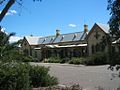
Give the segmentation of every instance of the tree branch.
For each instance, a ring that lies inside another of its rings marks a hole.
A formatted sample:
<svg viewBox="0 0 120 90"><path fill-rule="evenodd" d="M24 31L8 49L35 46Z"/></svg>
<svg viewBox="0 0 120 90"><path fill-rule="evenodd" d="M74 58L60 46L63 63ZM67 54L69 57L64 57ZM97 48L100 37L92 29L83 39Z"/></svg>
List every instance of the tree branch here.
<svg viewBox="0 0 120 90"><path fill-rule="evenodd" d="M14 4L15 0L9 0L7 4L3 10L2 11L0 15L0 22L1 22L3 18L6 14L11 6Z"/></svg>

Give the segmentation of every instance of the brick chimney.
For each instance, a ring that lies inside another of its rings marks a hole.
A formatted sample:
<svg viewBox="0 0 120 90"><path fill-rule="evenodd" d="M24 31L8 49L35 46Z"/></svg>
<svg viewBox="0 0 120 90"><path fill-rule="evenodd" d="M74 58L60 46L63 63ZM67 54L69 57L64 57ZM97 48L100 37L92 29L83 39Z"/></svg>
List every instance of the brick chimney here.
<svg viewBox="0 0 120 90"><path fill-rule="evenodd" d="M60 30L58 29L56 29L56 36L59 36L60 34Z"/></svg>
<svg viewBox="0 0 120 90"><path fill-rule="evenodd" d="M84 32L87 33L88 31L88 25L85 24L84 27Z"/></svg>

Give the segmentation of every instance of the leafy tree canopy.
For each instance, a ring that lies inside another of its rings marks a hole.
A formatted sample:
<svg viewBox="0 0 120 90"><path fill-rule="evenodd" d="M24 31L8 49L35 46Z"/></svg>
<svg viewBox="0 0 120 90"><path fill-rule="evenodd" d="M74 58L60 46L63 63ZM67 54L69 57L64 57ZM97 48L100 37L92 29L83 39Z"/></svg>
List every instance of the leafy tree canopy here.
<svg viewBox="0 0 120 90"><path fill-rule="evenodd" d="M120 45L120 0L108 0L108 7L107 8L110 12L111 17L110 18L108 23L110 28L110 31L109 38L111 38L111 45L113 40L118 42L116 44L116 45L119 49ZM110 67L108 67L112 70L116 69L118 71L119 71L118 77L119 76L120 78L120 53L118 52L112 52L112 47L109 43L110 48L109 46L109 52L110 50L109 54L110 53L109 57Z"/></svg>
<svg viewBox="0 0 120 90"><path fill-rule="evenodd" d="M110 28L110 32L111 36L115 38L116 40L120 38L120 0L108 0L108 7L107 8L110 12L111 17L110 18L109 23L108 21Z"/></svg>

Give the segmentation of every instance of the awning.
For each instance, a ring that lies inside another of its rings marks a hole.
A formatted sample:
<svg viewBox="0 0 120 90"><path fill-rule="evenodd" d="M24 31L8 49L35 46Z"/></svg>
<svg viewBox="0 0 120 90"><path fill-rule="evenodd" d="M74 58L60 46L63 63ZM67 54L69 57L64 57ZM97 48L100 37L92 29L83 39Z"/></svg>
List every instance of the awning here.
<svg viewBox="0 0 120 90"><path fill-rule="evenodd" d="M33 49L37 50L40 50L42 48L40 47L36 48Z"/></svg>
<svg viewBox="0 0 120 90"><path fill-rule="evenodd" d="M59 46L57 45L45 45L46 47L51 48L57 48Z"/></svg>
<svg viewBox="0 0 120 90"><path fill-rule="evenodd" d="M79 44L77 45L71 45L59 46L60 47L80 47L87 46L87 44Z"/></svg>
<svg viewBox="0 0 120 90"><path fill-rule="evenodd" d="M70 47L84 47L88 45L86 44L79 44L75 45L65 45L61 46L57 45L46 45L46 47L51 48L63 48L67 47L65 48Z"/></svg>

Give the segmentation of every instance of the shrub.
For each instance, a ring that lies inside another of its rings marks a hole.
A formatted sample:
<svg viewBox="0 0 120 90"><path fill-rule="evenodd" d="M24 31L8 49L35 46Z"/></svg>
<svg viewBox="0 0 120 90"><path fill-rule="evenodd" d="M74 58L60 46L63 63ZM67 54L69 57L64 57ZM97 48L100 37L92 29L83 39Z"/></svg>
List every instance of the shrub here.
<svg viewBox="0 0 120 90"><path fill-rule="evenodd" d="M69 62L69 64L77 64L75 65L79 64L83 64L83 62L85 58L73 57Z"/></svg>
<svg viewBox="0 0 120 90"><path fill-rule="evenodd" d="M58 57L51 57L46 60L45 61L45 62L50 63L60 63L60 58Z"/></svg>
<svg viewBox="0 0 120 90"><path fill-rule="evenodd" d="M26 62L30 62L34 61L34 58L31 56L23 56L23 59L20 61Z"/></svg>
<svg viewBox="0 0 120 90"><path fill-rule="evenodd" d="M4 63L0 62L0 90L31 90L30 82L29 71L28 65L26 64L14 62Z"/></svg>
<svg viewBox="0 0 120 90"><path fill-rule="evenodd" d="M114 52L113 51L112 56L109 57L109 61L108 62L111 66L120 65L120 53L118 52Z"/></svg>
<svg viewBox="0 0 120 90"><path fill-rule="evenodd" d="M107 64L107 55L104 53L99 52L87 58L84 62L85 65L102 65Z"/></svg>
<svg viewBox="0 0 120 90"><path fill-rule="evenodd" d="M58 82L57 78L54 77L49 75L48 73L49 69L50 68L46 68L42 66L30 66L29 64L14 62L5 62L7 63L0 62L0 90L31 90L32 88L31 89L32 85L34 87L45 86L49 86L58 84Z"/></svg>
<svg viewBox="0 0 120 90"><path fill-rule="evenodd" d="M43 86L41 87L45 86L49 86L58 84L57 78L54 77L49 75L48 73L49 69L50 68L46 68L42 66L31 66L30 69L30 78L32 82L31 81L31 85L33 85L33 87L36 87Z"/></svg>
<svg viewBox="0 0 120 90"><path fill-rule="evenodd" d="M29 62L33 61L33 57L26 55L22 52L17 50L12 51L10 53L10 50L8 54L7 52L5 55L4 54L1 60L5 62L11 61L10 62L14 60L14 61L23 62Z"/></svg>
<svg viewBox="0 0 120 90"><path fill-rule="evenodd" d="M66 57L62 59L61 59L60 63L65 63L71 60L69 59L71 58Z"/></svg>

